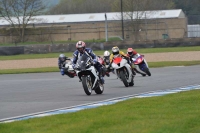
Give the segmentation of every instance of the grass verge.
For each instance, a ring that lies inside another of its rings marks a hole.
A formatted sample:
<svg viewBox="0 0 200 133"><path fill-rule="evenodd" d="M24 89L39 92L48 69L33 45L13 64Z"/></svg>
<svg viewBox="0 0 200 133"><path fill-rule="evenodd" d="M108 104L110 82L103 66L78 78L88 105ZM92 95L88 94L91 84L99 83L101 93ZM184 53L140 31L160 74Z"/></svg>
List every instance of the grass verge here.
<svg viewBox="0 0 200 133"><path fill-rule="evenodd" d="M54 72L59 72L59 71L58 67L46 67L44 68L33 68L19 69L8 69L0 70L0 74L13 74L28 73L39 73Z"/></svg>
<svg viewBox="0 0 200 133"><path fill-rule="evenodd" d="M52 44L50 45L63 44L72 43L76 44L78 40L72 40L68 41L57 41L49 42L51 41L37 42L24 42L23 44L23 42L15 44L13 43L5 43L7 44L3 43L0 43L0 46L6 47L7 46L20 46L35 45L48 45ZM99 42L103 43L107 40L103 39L93 39L91 40L83 40L84 42L89 43L101 43ZM121 38L119 37L109 37L108 40L109 42L116 41L121 41Z"/></svg>
<svg viewBox="0 0 200 133"><path fill-rule="evenodd" d="M0 70L0 74L13 74L28 73L38 73L53 72L59 72L59 71L58 67L47 67L45 68L35 68L19 69L8 69ZM196 65L200 65L200 61L167 61L165 62L148 62L150 68L160 67L173 66L187 66Z"/></svg>
<svg viewBox="0 0 200 133"><path fill-rule="evenodd" d="M200 132L200 105L200 90L192 90L194 91L183 92L167 95L161 97L141 98L135 98L125 101L117 103L113 105L104 106L92 109L83 110L78 112L57 115L39 118L30 119L26 120L9 123L0 123L0 131L3 133L54 133L121 133L184 133L195 133Z"/></svg>
<svg viewBox="0 0 200 133"><path fill-rule="evenodd" d="M200 51L200 46L194 46L192 47L179 47L163 48L148 48L140 49L136 49L138 52L142 54L147 53L155 53L172 52L178 52L195 51ZM26 54L20 55L4 56L0 56L0 60L15 60L26 59L30 59L47 58L56 58L58 57L60 53L48 53L46 54ZM102 50L98 51L94 51L96 55L103 55L104 51L105 50ZM69 57L72 57L73 52L65 52L64 54ZM122 52L123 50L126 54L126 49L122 49ZM111 52L110 49L109 51Z"/></svg>
<svg viewBox="0 0 200 133"><path fill-rule="evenodd" d="M148 62L149 67L152 68L160 67L173 66L189 66L196 65L200 65L200 61L166 61L162 62Z"/></svg>

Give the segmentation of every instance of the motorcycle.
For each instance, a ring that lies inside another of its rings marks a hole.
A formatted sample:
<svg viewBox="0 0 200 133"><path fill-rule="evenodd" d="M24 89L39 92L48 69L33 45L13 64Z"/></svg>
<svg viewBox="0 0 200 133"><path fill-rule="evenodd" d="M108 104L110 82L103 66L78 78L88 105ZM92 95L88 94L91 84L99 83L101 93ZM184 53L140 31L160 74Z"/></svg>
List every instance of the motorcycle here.
<svg viewBox="0 0 200 133"><path fill-rule="evenodd" d="M114 70L114 73L118 76L116 77L120 78L126 87L131 86L135 85L134 84L134 76L132 72L131 66L129 65L127 60L122 57L119 56L114 58L112 63L111 65Z"/></svg>
<svg viewBox="0 0 200 133"><path fill-rule="evenodd" d="M72 66L72 60L68 58L67 60L69 60L63 64L64 70L66 75L70 77L70 78L74 78L76 75L76 73Z"/></svg>
<svg viewBox="0 0 200 133"><path fill-rule="evenodd" d="M75 67L76 73L82 83L82 85L84 90L87 95L91 95L92 91L94 90L96 94L102 94L104 90L104 87L98 75L99 74L97 70L96 70L92 61L91 57L85 53L77 60L77 62Z"/></svg>
<svg viewBox="0 0 200 133"><path fill-rule="evenodd" d="M102 74L103 76L107 75L105 76L110 77L110 75L108 71L107 72L108 65L105 65L105 63L103 59L103 57L102 59L99 55L97 59L98 61L102 66L103 71Z"/></svg>
<svg viewBox="0 0 200 133"><path fill-rule="evenodd" d="M138 73L139 73L143 76L147 76L145 75L151 76L151 73L149 69L148 64L144 58L144 55L136 54L138 55L135 55L132 59L133 64L134 66L134 70Z"/></svg>

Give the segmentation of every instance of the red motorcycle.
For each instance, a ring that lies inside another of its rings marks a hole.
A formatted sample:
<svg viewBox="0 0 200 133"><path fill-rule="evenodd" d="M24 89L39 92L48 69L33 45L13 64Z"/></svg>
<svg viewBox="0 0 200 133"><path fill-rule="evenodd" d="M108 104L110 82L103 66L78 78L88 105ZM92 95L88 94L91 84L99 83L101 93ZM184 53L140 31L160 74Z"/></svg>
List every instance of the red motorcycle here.
<svg viewBox="0 0 200 133"><path fill-rule="evenodd" d="M151 76L151 73L149 69L148 64L144 57L144 55L137 54L137 56L136 54L134 58L132 58L132 62L133 61L132 63L134 64L135 68L135 70L136 72L141 74L143 76L147 76L145 75Z"/></svg>

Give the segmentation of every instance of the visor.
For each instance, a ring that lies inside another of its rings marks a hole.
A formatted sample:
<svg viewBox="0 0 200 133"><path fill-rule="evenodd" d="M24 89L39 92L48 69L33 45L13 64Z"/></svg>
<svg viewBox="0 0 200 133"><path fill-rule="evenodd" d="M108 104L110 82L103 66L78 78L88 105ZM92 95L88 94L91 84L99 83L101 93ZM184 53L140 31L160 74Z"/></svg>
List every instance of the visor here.
<svg viewBox="0 0 200 133"><path fill-rule="evenodd" d="M132 55L134 53L132 52L128 52L129 55Z"/></svg>
<svg viewBox="0 0 200 133"><path fill-rule="evenodd" d="M119 53L119 51L115 52L113 52L113 55L118 55Z"/></svg>
<svg viewBox="0 0 200 133"><path fill-rule="evenodd" d="M81 48L77 48L77 49L79 52L83 52L84 48L82 46Z"/></svg>

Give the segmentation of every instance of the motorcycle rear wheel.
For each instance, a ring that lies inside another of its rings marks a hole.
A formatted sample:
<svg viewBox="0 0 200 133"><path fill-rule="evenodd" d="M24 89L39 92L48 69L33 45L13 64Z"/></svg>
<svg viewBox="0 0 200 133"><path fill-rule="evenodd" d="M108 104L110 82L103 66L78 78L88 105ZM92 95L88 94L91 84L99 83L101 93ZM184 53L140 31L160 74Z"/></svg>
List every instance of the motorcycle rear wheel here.
<svg viewBox="0 0 200 133"><path fill-rule="evenodd" d="M98 83L98 87L95 89L95 93L98 94L102 94L104 90L104 88L103 84Z"/></svg>

